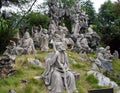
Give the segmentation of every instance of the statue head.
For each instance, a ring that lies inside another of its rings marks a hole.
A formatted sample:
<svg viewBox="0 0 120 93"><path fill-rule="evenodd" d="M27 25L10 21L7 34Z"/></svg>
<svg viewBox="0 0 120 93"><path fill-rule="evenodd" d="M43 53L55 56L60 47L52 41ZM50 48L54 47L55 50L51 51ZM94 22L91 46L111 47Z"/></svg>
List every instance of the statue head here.
<svg viewBox="0 0 120 93"><path fill-rule="evenodd" d="M66 47L64 43L62 42L56 42L55 44L57 51L61 52L59 51L65 51L66 49Z"/></svg>
<svg viewBox="0 0 120 93"><path fill-rule="evenodd" d="M102 47L101 46L98 50L98 52L103 53L104 52L104 48Z"/></svg>
<svg viewBox="0 0 120 93"><path fill-rule="evenodd" d="M46 34L47 34L47 29L43 29L43 33Z"/></svg>
<svg viewBox="0 0 120 93"><path fill-rule="evenodd" d="M29 32L25 32L24 37L26 39L30 38L30 36Z"/></svg>

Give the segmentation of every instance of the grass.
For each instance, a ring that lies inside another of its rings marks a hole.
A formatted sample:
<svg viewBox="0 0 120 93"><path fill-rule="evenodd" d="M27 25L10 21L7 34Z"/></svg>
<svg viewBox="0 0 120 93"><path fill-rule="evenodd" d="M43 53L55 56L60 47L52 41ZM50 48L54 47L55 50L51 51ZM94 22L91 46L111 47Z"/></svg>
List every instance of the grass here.
<svg viewBox="0 0 120 93"><path fill-rule="evenodd" d="M33 78L36 76L38 76L42 74L44 70L45 69L28 63L27 58L36 58L40 60L45 67L44 57L45 58L48 53L48 52L45 53L38 50L37 54L33 55L31 55L17 56L17 58L15 64L16 71L12 76L5 78L4 77L1 81L0 79L0 93L7 93L9 89L15 89L17 93L47 93L47 90L45 85L43 81L39 79L37 80ZM97 81L92 75L88 76L87 75L86 73L90 70L91 66L91 63L89 62L81 62L78 58L79 56L80 55L74 52L66 51L68 54L68 56L70 64L70 68L74 71L78 73L80 73L80 78L76 80L77 90L78 88L79 93L88 93L88 90L90 89L103 88L97 85ZM116 73L117 75L120 71L120 60L116 59L114 59L113 66L115 75ZM112 77L110 78L114 80L119 84L120 83L116 78ZM22 80L26 80L29 82L27 83L23 83L19 82ZM73 60L76 62L76 64L73 64ZM93 54L92 54L88 56L93 56ZM67 92L62 92L65 93ZM70 59L74 59L72 60Z"/></svg>

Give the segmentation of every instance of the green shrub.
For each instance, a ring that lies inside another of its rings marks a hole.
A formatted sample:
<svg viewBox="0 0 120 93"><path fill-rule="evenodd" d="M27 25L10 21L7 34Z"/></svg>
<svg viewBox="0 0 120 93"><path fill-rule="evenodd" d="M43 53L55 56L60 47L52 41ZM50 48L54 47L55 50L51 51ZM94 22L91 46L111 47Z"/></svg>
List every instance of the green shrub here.
<svg viewBox="0 0 120 93"><path fill-rule="evenodd" d="M94 84L98 84L98 82L97 78L95 78L93 74L91 74L87 76L86 79L89 83Z"/></svg>
<svg viewBox="0 0 120 93"><path fill-rule="evenodd" d="M9 24L8 20L2 19L0 19L0 53L4 52L6 48L7 44L8 46L9 40L11 40L12 39L15 34L16 34L18 30L11 27Z"/></svg>

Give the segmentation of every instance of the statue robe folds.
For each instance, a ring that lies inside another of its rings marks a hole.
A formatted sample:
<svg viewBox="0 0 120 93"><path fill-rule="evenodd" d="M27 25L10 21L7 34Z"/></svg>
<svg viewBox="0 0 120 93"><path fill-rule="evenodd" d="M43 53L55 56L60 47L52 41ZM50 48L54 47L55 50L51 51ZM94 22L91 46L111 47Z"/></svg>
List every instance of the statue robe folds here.
<svg viewBox="0 0 120 93"><path fill-rule="evenodd" d="M42 75L43 80L44 78L45 83L48 87L48 89L49 93L59 93L63 92L63 91L65 88L68 93L72 93L77 90L76 87L74 74L69 70L69 66L67 54L64 52L65 53L61 53L57 51L58 52L50 53L45 59L46 63L46 67L44 73Z"/></svg>

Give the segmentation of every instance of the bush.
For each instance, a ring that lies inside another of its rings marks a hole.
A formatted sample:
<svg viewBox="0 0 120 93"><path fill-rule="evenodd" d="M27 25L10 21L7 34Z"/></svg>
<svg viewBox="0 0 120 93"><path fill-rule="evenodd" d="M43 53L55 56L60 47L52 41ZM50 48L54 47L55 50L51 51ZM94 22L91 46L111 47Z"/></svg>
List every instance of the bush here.
<svg viewBox="0 0 120 93"><path fill-rule="evenodd" d="M0 19L0 53L3 53L5 51L7 44L8 46L9 40L11 40L16 33L17 33L17 29L12 28L12 26L10 26L8 20L2 19Z"/></svg>
<svg viewBox="0 0 120 93"><path fill-rule="evenodd" d="M48 16L40 13L35 12L31 12L30 15L29 13L27 17L30 24L30 26L36 25L37 26L41 25L43 28L48 28L48 26L50 22L50 20Z"/></svg>

